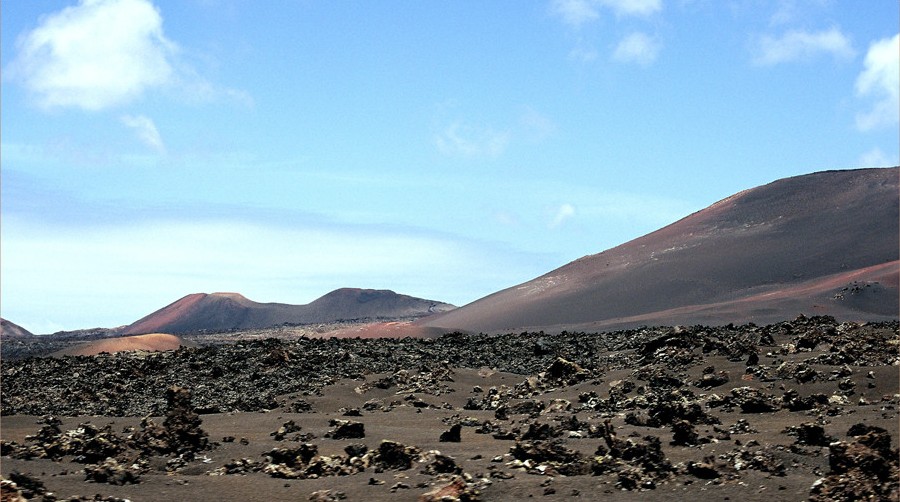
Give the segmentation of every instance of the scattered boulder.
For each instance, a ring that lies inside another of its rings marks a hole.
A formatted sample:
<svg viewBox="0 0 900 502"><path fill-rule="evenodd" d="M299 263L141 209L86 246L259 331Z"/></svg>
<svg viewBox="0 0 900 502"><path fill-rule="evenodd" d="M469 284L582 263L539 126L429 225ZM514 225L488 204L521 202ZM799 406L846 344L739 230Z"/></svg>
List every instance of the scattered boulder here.
<svg viewBox="0 0 900 502"><path fill-rule="evenodd" d="M561 357L557 357L551 365L546 370L543 374L543 379L547 382L562 385L573 385L590 377L589 373L576 363L567 360Z"/></svg>
<svg viewBox="0 0 900 502"><path fill-rule="evenodd" d="M460 476L456 476L451 479L449 483L439 486L430 491L423 494L418 498L418 502L448 502L452 501L465 502L474 502L479 500L479 492L475 488L471 486Z"/></svg>
<svg viewBox="0 0 900 502"><path fill-rule="evenodd" d="M673 438L670 444L681 446L693 446L699 444L700 440L699 436L692 423L686 420L680 420L672 424Z"/></svg>
<svg viewBox="0 0 900 502"><path fill-rule="evenodd" d="M425 463L425 467L421 472L432 475L447 474L458 474L462 473L462 469L457 464L453 458L442 454L439 451L433 450L424 455L419 461Z"/></svg>
<svg viewBox="0 0 900 502"><path fill-rule="evenodd" d="M337 440L342 439L357 439L365 437L365 428L363 423L346 420L338 420L332 419L329 423L334 429L326 433L325 437Z"/></svg>
<svg viewBox="0 0 900 502"><path fill-rule="evenodd" d="M312 492L308 499L312 502L336 502L341 500L345 500L347 497L345 493L340 491L332 490L325 489Z"/></svg>
<svg viewBox="0 0 900 502"><path fill-rule="evenodd" d="M162 425L158 425L148 417L144 418L141 423L142 429L128 437L128 442L130 447L148 452L163 454L177 454L199 452L210 448L207 433L200 427L202 421L191 405L191 392L184 388L173 386L166 391L167 408L166 417Z"/></svg>
<svg viewBox="0 0 900 502"><path fill-rule="evenodd" d="M114 458L108 458L99 464L86 466L84 470L86 480L98 483L106 483L114 485L136 484L140 482L140 469L136 466L126 466L119 464Z"/></svg>
<svg viewBox="0 0 900 502"><path fill-rule="evenodd" d="M715 464L715 459L711 457L707 457L703 461L699 462L689 461L686 465L686 469L687 473L701 479L705 479L709 480L721 477L721 474Z"/></svg>
<svg viewBox="0 0 900 502"><path fill-rule="evenodd" d="M536 474L546 474L549 468L560 474L569 476L586 474L590 472L590 467L588 462L578 451L567 448L560 440L551 440L549 441L518 441L510 450L510 454L521 463L515 466L521 466Z"/></svg>
<svg viewBox="0 0 900 502"><path fill-rule="evenodd" d="M271 436L277 441L282 441L287 434L297 432L301 430L301 427L294 422L293 420L289 420L280 427L275 431L269 434ZM232 436L231 441L235 440Z"/></svg>
<svg viewBox="0 0 900 502"><path fill-rule="evenodd" d="M641 442L636 442L630 439L622 440L617 438L611 423L607 419L601 429L601 435L606 443L599 445L591 467L594 474L599 475L613 473L617 474L616 486L628 490L639 489L654 489L658 482L668 479L675 470L662 451L660 438L653 436L645 436Z"/></svg>
<svg viewBox="0 0 900 502"><path fill-rule="evenodd" d="M404 445L395 441L383 440L380 444L372 459L373 464L383 469L406 470L412 468L413 462L418 459L421 452L418 448Z"/></svg>
<svg viewBox="0 0 900 502"><path fill-rule="evenodd" d="M796 426L790 426L784 431L789 435L796 436L796 444L810 446L827 446L833 441L832 437L825 434L824 428L820 425L813 423L806 422Z"/></svg>
<svg viewBox="0 0 900 502"><path fill-rule="evenodd" d="M727 372L721 371L717 373L714 372L704 373L699 380L694 383L695 386L704 389L711 389L725 384L730 380Z"/></svg>
<svg viewBox="0 0 900 502"><path fill-rule="evenodd" d="M832 442L829 447L829 461L830 471L825 477L815 482L810 490L810 500L815 501L838 500L897 500L900 496L900 462L897 451L890 448L890 434L882 428L861 424L857 424L847 432L854 440Z"/></svg>
<svg viewBox="0 0 900 502"><path fill-rule="evenodd" d="M441 442L461 442L461 432L462 426L458 423L453 425L450 429L441 433L439 440Z"/></svg>
<svg viewBox="0 0 900 502"><path fill-rule="evenodd" d="M42 481L28 474L23 473L14 470L8 474L9 479L3 479L0 485L0 500L12 502L26 502L30 500L37 500L38 496L44 497L48 492Z"/></svg>
<svg viewBox="0 0 900 502"><path fill-rule="evenodd" d="M733 402L740 407L743 413L766 413L778 411L781 407L781 403L772 395L762 390L749 387L733 388L731 392Z"/></svg>

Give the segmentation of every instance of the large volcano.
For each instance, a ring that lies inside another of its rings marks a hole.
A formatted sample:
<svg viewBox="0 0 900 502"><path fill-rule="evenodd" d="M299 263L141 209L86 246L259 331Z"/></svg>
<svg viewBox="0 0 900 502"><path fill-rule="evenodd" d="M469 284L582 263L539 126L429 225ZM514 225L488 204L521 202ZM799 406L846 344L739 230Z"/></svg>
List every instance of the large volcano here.
<svg viewBox="0 0 900 502"><path fill-rule="evenodd" d="M578 329L592 331L640 325L685 324L725 324L731 322L770 322L793 318L800 314L826 314L849 320L877 320L898 318L898 244L898 201L898 168L822 172L784 179L736 194L659 230L606 251L577 260L533 280L492 294L458 309L417 321L414 326L431 333L437 329L493 332L543 329L553 331Z"/></svg>
<svg viewBox="0 0 900 502"><path fill-rule="evenodd" d="M418 317L455 308L450 304L398 294L389 290L343 288L331 292L307 305L296 305L277 303L260 303L252 301L237 293L200 293L188 295L124 328L123 334L138 334L159 332L170 333L188 333L202 330L211 332L232 330L265 328L286 323L300 324L324 323L344 320Z"/></svg>

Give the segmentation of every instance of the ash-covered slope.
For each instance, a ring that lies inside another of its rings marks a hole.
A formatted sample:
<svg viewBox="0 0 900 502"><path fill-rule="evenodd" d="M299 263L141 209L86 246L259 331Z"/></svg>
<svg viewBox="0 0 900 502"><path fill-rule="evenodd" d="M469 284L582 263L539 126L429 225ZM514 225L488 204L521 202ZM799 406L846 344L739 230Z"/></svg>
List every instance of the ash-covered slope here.
<svg viewBox="0 0 900 502"><path fill-rule="evenodd" d="M26 338L34 336L31 332L20 326L5 319L0 318L0 338Z"/></svg>
<svg viewBox="0 0 900 502"><path fill-rule="evenodd" d="M761 322L793 317L800 313L833 315L840 319L886 319L898 317L898 220L898 168L822 172L784 179L733 195L660 230L598 254L584 257L531 281L501 291L450 312L418 321L419 327L491 332L524 329L604 329L632 325Z"/></svg>
<svg viewBox="0 0 900 502"><path fill-rule="evenodd" d="M287 323L300 324L320 323L369 318L399 318L418 317L456 308L449 304L402 295L388 290L342 288L329 293L307 305L296 305L277 303L257 303L237 293L190 294L124 328L123 334L138 334L158 332L173 333L187 333L201 331L225 331L235 329L259 329Z"/></svg>

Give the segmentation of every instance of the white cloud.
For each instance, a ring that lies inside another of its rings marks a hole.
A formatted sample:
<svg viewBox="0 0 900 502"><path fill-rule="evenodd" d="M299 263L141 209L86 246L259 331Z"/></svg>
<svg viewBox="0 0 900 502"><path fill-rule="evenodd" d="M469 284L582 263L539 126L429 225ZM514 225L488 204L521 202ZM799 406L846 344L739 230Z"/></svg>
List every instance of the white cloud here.
<svg viewBox="0 0 900 502"><path fill-rule="evenodd" d="M165 154L165 148L162 139L154 122L148 117L141 115L125 115L120 118L124 125L134 130L139 140L147 146L161 154Z"/></svg>
<svg viewBox="0 0 900 502"><path fill-rule="evenodd" d="M569 203L562 203L556 210L552 220L549 225L549 229L557 228L568 220L576 215L576 210L575 206Z"/></svg>
<svg viewBox="0 0 900 502"><path fill-rule="evenodd" d="M591 22L599 18L599 8L607 8L611 10L618 16L647 16L655 13L662 9L662 0L552 0L550 8L551 12L560 17L565 23L577 28L586 23Z"/></svg>
<svg viewBox="0 0 900 502"><path fill-rule="evenodd" d="M875 147L870 150L862 154L859 158L857 165L861 167L881 167L896 166L900 161L895 153L893 160L878 147Z"/></svg>
<svg viewBox="0 0 900 502"><path fill-rule="evenodd" d="M470 126L456 120L435 136L434 140L437 148L442 154L450 156L479 157L498 157L506 150L510 136L509 132L503 131L499 132L489 128L482 128Z"/></svg>
<svg viewBox="0 0 900 502"><path fill-rule="evenodd" d="M753 60L756 64L765 66L801 60L806 60L824 54L829 54L837 58L850 59L856 54L849 39L837 26L829 29L817 32L810 32L798 30L789 31L778 38L766 35L759 38L756 48L757 53Z"/></svg>
<svg viewBox="0 0 900 502"><path fill-rule="evenodd" d="M23 85L41 108L78 108L91 111L103 110L131 103L150 90L164 88L176 89L179 98L195 101L229 100L252 106L252 99L246 92L217 86L207 81L188 64L179 59L180 47L164 35L162 15L150 0L80 0L78 4L42 17L35 28L18 38L16 58L4 69L4 77Z"/></svg>
<svg viewBox="0 0 900 502"><path fill-rule="evenodd" d="M164 85L172 80L174 72L170 59L178 47L163 35L161 14L150 2L143 0L83 0L76 6L68 7L42 18L38 27L18 39L18 55L9 68L11 77L21 82L36 98L39 105L45 108L74 107L90 110L99 110L128 102L138 97L147 89Z"/></svg>
<svg viewBox="0 0 900 502"><path fill-rule="evenodd" d="M657 40L641 32L634 32L622 39L617 46L612 56L614 60L622 62L635 63L643 66L647 66L653 63L657 58L661 45Z"/></svg>
<svg viewBox="0 0 900 502"><path fill-rule="evenodd" d="M599 16L595 3L590 0L554 0L551 4L551 11L562 18L564 22L575 27L578 27L587 22L597 19Z"/></svg>
<svg viewBox="0 0 900 502"><path fill-rule="evenodd" d="M857 96L870 97L876 100L870 111L856 115L856 123L858 129L865 131L884 126L889 126L897 123L900 105L900 51L900 33L890 38L877 41L870 45L864 63L865 68L855 82Z"/></svg>

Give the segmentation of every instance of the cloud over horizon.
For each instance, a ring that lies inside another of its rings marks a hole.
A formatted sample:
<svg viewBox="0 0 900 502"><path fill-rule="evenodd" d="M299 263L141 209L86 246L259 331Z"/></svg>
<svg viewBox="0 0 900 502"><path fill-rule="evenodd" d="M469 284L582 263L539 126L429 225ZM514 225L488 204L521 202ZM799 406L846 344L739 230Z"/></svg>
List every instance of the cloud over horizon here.
<svg viewBox="0 0 900 502"><path fill-rule="evenodd" d="M897 165L900 161L895 154L892 160L880 147L874 147L867 151L860 156L857 162L860 167L885 167Z"/></svg>
<svg viewBox="0 0 900 502"><path fill-rule="evenodd" d="M33 224L27 218L9 217L4 220L3 265L4 291L16 291L18 295L5 298L4 308L21 326L55 326L61 329L77 329L100 324L110 326L131 322L181 295L204 291L233 290L260 301L306 303L339 287L369 287L459 304L466 303L491 292L498 278L507 284L539 272L527 259L517 265L508 254L478 243L426 232L358 226L339 227L293 226L227 219L142 221L82 228ZM82 312L96 311L95 294L83 294L98 276L104 278L104 290L117 292L103 305L106 318L78 319ZM480 280L459 275L460 270L473 266L485 272Z"/></svg>

